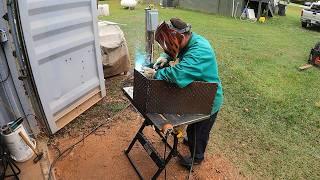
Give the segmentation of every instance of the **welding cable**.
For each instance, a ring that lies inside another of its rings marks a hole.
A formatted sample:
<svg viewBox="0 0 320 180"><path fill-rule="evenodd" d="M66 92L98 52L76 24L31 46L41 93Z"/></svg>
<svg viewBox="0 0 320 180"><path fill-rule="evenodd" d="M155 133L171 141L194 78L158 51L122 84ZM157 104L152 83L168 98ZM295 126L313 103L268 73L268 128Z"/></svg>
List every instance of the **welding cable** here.
<svg viewBox="0 0 320 180"><path fill-rule="evenodd" d="M65 154L67 154L67 152L69 152L77 145L81 142L85 140L86 138L92 134L98 129L107 123L110 123L110 121L107 121L103 122L99 125L92 129L88 134L83 136L82 138L72 145L67 148L61 152L60 152L58 156L54 159L49 168L48 176L48 180L52 179L51 178L52 170L55 165L60 158ZM114 118L121 114L124 110L128 108L131 104L129 102L124 108L119 111L113 116L110 119Z"/></svg>
<svg viewBox="0 0 320 180"><path fill-rule="evenodd" d="M164 151L164 155L163 157L165 164L166 162L166 157L167 145L168 133L165 135L165 142L164 146L165 144ZM166 164L165 165L165 170L164 168L165 173L164 177L165 175L165 180L167 179L167 173L166 168Z"/></svg>
<svg viewBox="0 0 320 180"><path fill-rule="evenodd" d="M12 111L11 107L0 98L0 104L2 104L5 109L12 115L13 115L16 120L18 118L14 112ZM35 114L27 114L23 117L21 118L26 119L28 119L28 116L33 116L37 121L41 121L40 120Z"/></svg>
<svg viewBox="0 0 320 180"><path fill-rule="evenodd" d="M194 163L195 156L196 146L196 127L194 124L194 145L193 149L192 162L189 172L188 177L187 179L190 180L190 178L191 176Z"/></svg>
<svg viewBox="0 0 320 180"><path fill-rule="evenodd" d="M172 132L171 130L168 130L165 135L165 142L164 153L164 157L163 158L165 162L166 163L166 155L167 151L168 137ZM167 177L166 164L165 165L165 170L164 168L165 174L165 180L167 179Z"/></svg>
<svg viewBox="0 0 320 180"><path fill-rule="evenodd" d="M5 60L7 67L7 74L5 78L3 80L1 74L0 75L1 76L0 83L2 83L8 80L9 76L10 76L10 72L8 62L8 60L5 53L4 47L3 47L1 43L1 48L3 52Z"/></svg>

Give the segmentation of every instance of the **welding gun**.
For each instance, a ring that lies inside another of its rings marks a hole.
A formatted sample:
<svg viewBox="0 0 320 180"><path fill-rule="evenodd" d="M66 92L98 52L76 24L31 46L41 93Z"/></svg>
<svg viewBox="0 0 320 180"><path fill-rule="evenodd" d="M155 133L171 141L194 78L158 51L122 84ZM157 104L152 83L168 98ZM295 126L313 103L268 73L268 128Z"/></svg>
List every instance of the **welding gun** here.
<svg viewBox="0 0 320 180"><path fill-rule="evenodd" d="M168 62L169 62L167 58L161 57L159 57L153 65L153 68L157 70L158 69L165 68L163 67L168 66Z"/></svg>

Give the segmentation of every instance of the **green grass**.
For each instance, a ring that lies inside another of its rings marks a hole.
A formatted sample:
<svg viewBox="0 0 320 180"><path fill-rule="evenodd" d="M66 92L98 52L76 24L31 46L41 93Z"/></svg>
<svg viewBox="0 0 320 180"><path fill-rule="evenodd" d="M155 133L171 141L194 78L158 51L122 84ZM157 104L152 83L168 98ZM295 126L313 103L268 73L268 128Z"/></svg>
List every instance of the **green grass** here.
<svg viewBox="0 0 320 180"><path fill-rule="evenodd" d="M320 179L320 73L319 69L314 68L303 72L298 72L297 67L305 63L310 49L320 37L320 32L302 29L299 22L300 11L299 7L289 7L286 17L275 17L269 20L264 24L245 22L226 17L185 10L173 9L160 9L160 19L168 19L172 17L179 17L192 24L193 31L206 37L212 44L216 52L225 95L225 103L219 115L219 119L213 131L208 153L221 152L236 165L244 174L262 179L266 178L285 179ZM124 10L119 5L119 1L109 1L111 16L101 18L123 24L121 28L125 31L132 59L136 48L144 48L144 6L140 5L134 10Z"/></svg>

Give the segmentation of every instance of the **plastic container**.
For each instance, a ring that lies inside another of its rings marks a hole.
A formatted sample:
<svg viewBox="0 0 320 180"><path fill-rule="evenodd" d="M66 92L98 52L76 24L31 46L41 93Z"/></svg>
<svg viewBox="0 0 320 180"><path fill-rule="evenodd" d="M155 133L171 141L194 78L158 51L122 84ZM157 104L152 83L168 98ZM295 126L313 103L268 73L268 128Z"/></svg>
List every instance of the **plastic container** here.
<svg viewBox="0 0 320 180"><path fill-rule="evenodd" d="M35 149L36 147L36 141L28 136L22 124L20 124L12 133L8 134L1 134L3 137L4 141L6 144L11 154L11 156L15 161L20 162L24 162L28 160L32 157L34 153L30 147L26 144L20 136L19 133L20 131L26 138L27 136L28 141L32 144Z"/></svg>
<svg viewBox="0 0 320 180"><path fill-rule="evenodd" d="M98 6L98 15L101 16L109 16L110 14L109 9L109 5L107 4L101 4L99 5Z"/></svg>

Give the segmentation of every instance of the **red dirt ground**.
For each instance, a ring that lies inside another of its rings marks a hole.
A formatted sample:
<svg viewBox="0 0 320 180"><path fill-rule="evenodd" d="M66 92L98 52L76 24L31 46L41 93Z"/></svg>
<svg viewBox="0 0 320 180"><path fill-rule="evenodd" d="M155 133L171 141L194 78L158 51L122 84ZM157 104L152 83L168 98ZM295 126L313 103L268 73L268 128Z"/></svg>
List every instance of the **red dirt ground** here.
<svg viewBox="0 0 320 180"><path fill-rule="evenodd" d="M101 127L93 134L87 137L84 141L80 143L70 152L59 160L53 170L58 180L65 180L112 179L139 179L137 175L124 153L129 144L142 124L143 120L133 107L128 107L111 120L109 118L115 111L110 110L111 105L128 103L127 99L123 96L120 89L124 84L132 82L132 77L118 76L106 81L107 97L57 133L51 140L49 144L50 151L53 159L57 151L56 147L63 150L69 147L82 138L82 134L86 134L94 127L95 127L103 121L108 122ZM226 158L222 154L207 154L205 160L200 167L196 166L191 179L245 179L246 177ZM137 163L146 179L150 179L156 171L156 166L138 142L133 148L130 154ZM188 175L188 171L181 167L178 163L178 158L173 158L167 167L167 179L187 179ZM163 155L164 149L164 145L158 135L153 131L151 127L145 128L145 133L161 155ZM180 143L177 149L184 155L188 155L188 150L186 146ZM164 170L161 175L158 179L164 179ZM119 109L123 109L115 106L111 106Z"/></svg>
<svg viewBox="0 0 320 180"><path fill-rule="evenodd" d="M97 133L90 136L73 149L69 154L58 162L54 170L57 179L69 179L67 180L78 179L139 179L123 152L127 147L143 121L143 119L136 113L132 107L129 107L117 118L106 126L100 128ZM193 175L193 179L240 179L244 178L234 166L225 158L218 154L214 154L207 156L204 162L200 167L196 167ZM156 170L156 167L138 142L134 147L131 154L134 158L145 176L148 180ZM167 179L186 179L189 172L178 165L177 158L174 158L171 163L167 166ZM161 141L151 128L144 131L151 141L159 150L161 155L164 151L164 147ZM59 138L59 148L68 147L77 139L63 138ZM178 149L184 154L188 153L187 149L184 145L180 144ZM164 180L164 171L159 178Z"/></svg>

